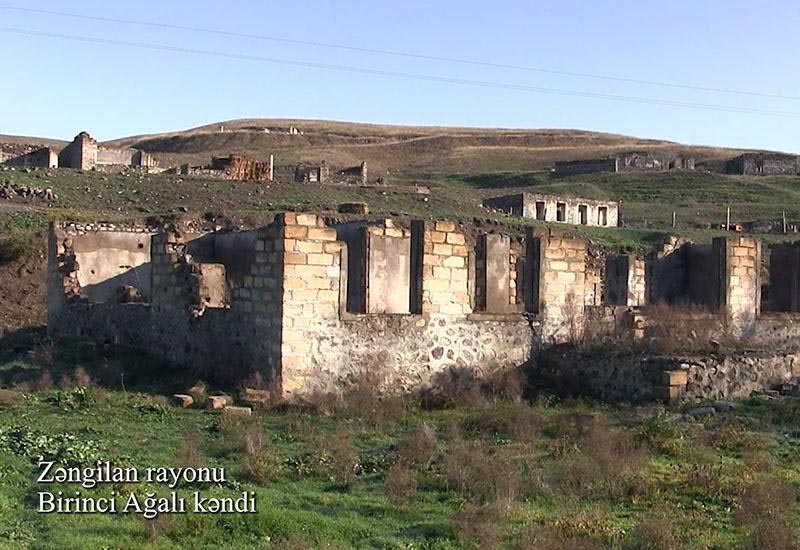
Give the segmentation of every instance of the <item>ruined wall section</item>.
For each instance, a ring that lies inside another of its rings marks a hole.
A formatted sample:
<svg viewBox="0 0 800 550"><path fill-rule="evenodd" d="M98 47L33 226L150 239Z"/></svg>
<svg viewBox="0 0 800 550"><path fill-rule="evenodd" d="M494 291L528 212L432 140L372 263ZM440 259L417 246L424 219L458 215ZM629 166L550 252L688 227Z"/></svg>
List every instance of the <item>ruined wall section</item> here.
<svg viewBox="0 0 800 550"><path fill-rule="evenodd" d="M647 300L646 277L646 266L644 258L632 255L617 255L608 257L606 261L606 272L605 303L609 305L640 307L645 305Z"/></svg>
<svg viewBox="0 0 800 550"><path fill-rule="evenodd" d="M424 243L422 269L422 313L435 313L447 315L465 315L473 312L469 290L470 282L468 261L469 255L464 234L456 229L455 223L448 221L426 222L424 229Z"/></svg>
<svg viewBox="0 0 800 550"><path fill-rule="evenodd" d="M760 268L761 254L761 242L755 239L746 237L729 238L721 237L713 240L713 250L719 261L719 310L725 315L733 334L740 335L751 333L755 327L756 318L760 312L761 298Z"/></svg>
<svg viewBox="0 0 800 550"><path fill-rule="evenodd" d="M539 295L539 303L538 312L541 317L543 342L552 343L576 341L582 336L583 330L585 299L586 242L578 239L558 238L551 237L540 239L540 266L538 275Z"/></svg>
<svg viewBox="0 0 800 550"><path fill-rule="evenodd" d="M69 144L59 153L58 162L59 166L62 167L84 170L90 170L96 166L98 153L98 146L96 141L84 131L77 135L73 141Z"/></svg>

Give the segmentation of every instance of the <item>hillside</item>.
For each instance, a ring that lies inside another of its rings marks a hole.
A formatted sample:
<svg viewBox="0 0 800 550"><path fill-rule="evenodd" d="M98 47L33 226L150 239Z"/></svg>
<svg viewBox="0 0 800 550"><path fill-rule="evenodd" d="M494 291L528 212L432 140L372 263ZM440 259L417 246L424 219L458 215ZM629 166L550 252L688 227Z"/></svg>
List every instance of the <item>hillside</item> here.
<svg viewBox="0 0 800 550"><path fill-rule="evenodd" d="M108 142L109 146L141 148L153 154L166 166L187 162L199 164L208 162L210 156L242 153L261 158L274 153L276 164L293 164L298 162L327 160L332 166L350 166L366 160L373 175L389 173L396 178L422 179L454 172L480 173L502 171L547 170L557 161L610 155L624 151L644 149L655 152L673 152L694 156L703 162L713 162L734 156L742 151L731 149L683 145L672 142L581 130L541 129L536 130L382 125L310 120L278 119L244 119L216 123L180 132L129 137ZM291 125L303 133L291 135L286 132Z"/></svg>
<svg viewBox="0 0 800 550"><path fill-rule="evenodd" d="M241 119L218 122L182 131L125 137L102 143L110 147L135 147L153 154L163 167L184 164L205 165L212 157L240 153L263 159L273 153L277 166L325 160L334 167L352 166L367 160L371 177L388 176L399 182L429 180L454 173L481 174L497 172L548 171L556 161L600 157L633 150L645 150L655 153L673 153L695 157L702 168L719 165L721 161L739 154L744 150L681 144L664 140L640 138L616 134L569 129L528 129L385 125L302 119ZM66 142L37 137L0 136L0 144L49 146L60 150ZM288 134L289 127L297 128L302 133Z"/></svg>

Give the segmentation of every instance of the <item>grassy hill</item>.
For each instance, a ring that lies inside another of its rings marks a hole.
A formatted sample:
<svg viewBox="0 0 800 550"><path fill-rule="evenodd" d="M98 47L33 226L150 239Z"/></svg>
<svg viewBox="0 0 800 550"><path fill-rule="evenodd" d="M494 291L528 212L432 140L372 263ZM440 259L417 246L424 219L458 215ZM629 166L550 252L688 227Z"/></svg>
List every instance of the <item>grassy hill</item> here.
<svg viewBox="0 0 800 550"><path fill-rule="evenodd" d="M579 130L543 129L538 130L378 125L328 121L281 119L246 119L216 123L180 132L130 137L108 142L110 146L138 147L152 153L166 166L185 162L206 163L211 156L242 152L262 159L273 153L277 164L292 164L302 161L319 161L325 159L333 166L355 165L366 159L374 176L389 173L392 177L404 179L424 178L459 171L474 173L550 169L555 161L610 155L624 151L645 149L655 152L674 152L697 157L701 162L715 162L740 154L738 150L711 147L689 146L666 141ZM291 126L298 128L303 135L289 135L286 130Z"/></svg>

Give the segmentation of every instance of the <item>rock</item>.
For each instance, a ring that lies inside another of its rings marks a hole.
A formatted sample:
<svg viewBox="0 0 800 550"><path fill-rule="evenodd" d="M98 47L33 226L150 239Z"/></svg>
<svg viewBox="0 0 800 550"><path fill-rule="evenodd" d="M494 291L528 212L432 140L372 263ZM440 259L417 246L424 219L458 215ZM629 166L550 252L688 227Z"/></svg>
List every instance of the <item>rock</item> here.
<svg viewBox="0 0 800 550"><path fill-rule="evenodd" d="M195 385L188 389L186 393L193 397L195 401L199 400L204 396L207 391L207 385L201 381L197 381Z"/></svg>
<svg viewBox="0 0 800 550"><path fill-rule="evenodd" d="M353 203L343 203L338 206L338 213L344 213L364 215L370 214L369 213L368 203L359 202Z"/></svg>
<svg viewBox="0 0 800 550"><path fill-rule="evenodd" d="M192 406L194 402L194 398L190 395L184 394L174 394L173 397L175 404L183 408L187 408Z"/></svg>
<svg viewBox="0 0 800 550"><path fill-rule="evenodd" d="M738 403L727 401L716 401L710 405L718 412L726 412L738 408Z"/></svg>
<svg viewBox="0 0 800 550"><path fill-rule="evenodd" d="M704 416L711 415L715 415L717 411L713 406L703 406L690 410L687 414L693 418L698 418Z"/></svg>
<svg viewBox="0 0 800 550"><path fill-rule="evenodd" d="M252 410L250 407L238 406L226 406L222 409L222 413L226 415L241 416L252 416Z"/></svg>
<svg viewBox="0 0 800 550"><path fill-rule="evenodd" d="M228 405L232 404L232 400L229 396L225 395L216 395L214 396L208 396L206 403L206 408L213 410L222 410Z"/></svg>
<svg viewBox="0 0 800 550"><path fill-rule="evenodd" d="M273 393L269 390L250 388L245 388L242 393L241 400L245 403L251 405L266 405L271 403L273 398Z"/></svg>

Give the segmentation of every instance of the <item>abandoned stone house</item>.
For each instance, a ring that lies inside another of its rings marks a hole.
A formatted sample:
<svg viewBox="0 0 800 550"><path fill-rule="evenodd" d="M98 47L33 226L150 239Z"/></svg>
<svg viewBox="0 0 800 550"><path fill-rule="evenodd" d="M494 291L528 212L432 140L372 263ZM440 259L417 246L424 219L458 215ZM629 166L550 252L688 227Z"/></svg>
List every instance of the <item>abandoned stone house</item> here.
<svg viewBox="0 0 800 550"><path fill-rule="evenodd" d="M510 215L543 221L592 226L617 226L619 221L619 210L617 202L609 201L597 201L583 198L565 197L526 193L516 194L489 198L482 201L485 207L501 211Z"/></svg>
<svg viewBox="0 0 800 550"><path fill-rule="evenodd" d="M750 175L797 175L800 171L800 163L797 155L784 154L780 153L745 153L727 161L725 164L725 171L727 174Z"/></svg>
<svg viewBox="0 0 800 550"><path fill-rule="evenodd" d="M368 171L366 161L362 161L358 166L348 167L338 170L332 170L325 160L318 164L298 164L294 170L294 181L298 183L323 183L353 185L366 185L368 182Z"/></svg>
<svg viewBox="0 0 800 550"><path fill-rule="evenodd" d="M799 335L789 319L800 310L800 244L787 245L773 252L765 306L762 298L761 243L748 237L717 238L708 246L670 240L648 257L608 256L598 266L583 240L557 235L486 233L448 221L414 221L400 225L392 220L331 222L313 214L283 213L262 229L211 233L132 226L59 223L50 227L48 268L48 328L53 336L90 336L154 353L214 378L242 382L257 373L284 399L300 399L309 392L339 388L358 371L369 369L382 373L389 389L408 391L423 387L449 369L467 369L483 377L499 370L538 364L540 354L558 343L622 338L634 340L647 337L651 302L671 303L683 316L767 343L773 351ZM752 371L737 367L736 375L709 382L709 370L684 371L682 363L666 367L630 362L630 372L611 369L586 380L586 387L603 383L597 392L625 397L635 379L639 398L704 398L721 394L733 396L755 386L767 387L800 373L800 361L778 362L773 359ZM693 304L704 307L702 315L687 307ZM569 363L578 373L580 362Z"/></svg>
<svg viewBox="0 0 800 550"><path fill-rule="evenodd" d="M635 151L604 158L574 160L570 161L557 161L554 170L556 176L568 176L601 172L654 171L681 170L694 170L696 163L695 158L678 155L657 155L644 151Z"/></svg>
<svg viewBox="0 0 800 550"><path fill-rule="evenodd" d="M49 147L42 147L26 153L8 158L3 164L19 168L58 168L58 153Z"/></svg>
<svg viewBox="0 0 800 550"><path fill-rule="evenodd" d="M72 142L62 149L58 156L58 166L83 170L90 170L104 167L117 166L123 166L136 167L151 171L158 169L158 164L151 155L143 151L135 149L126 149L108 148L101 145L86 132L80 132Z"/></svg>

